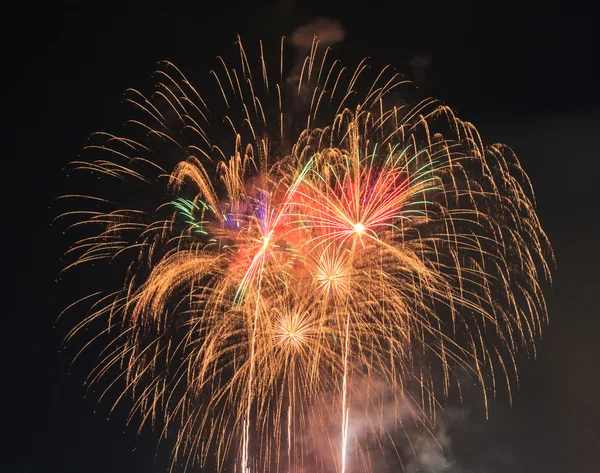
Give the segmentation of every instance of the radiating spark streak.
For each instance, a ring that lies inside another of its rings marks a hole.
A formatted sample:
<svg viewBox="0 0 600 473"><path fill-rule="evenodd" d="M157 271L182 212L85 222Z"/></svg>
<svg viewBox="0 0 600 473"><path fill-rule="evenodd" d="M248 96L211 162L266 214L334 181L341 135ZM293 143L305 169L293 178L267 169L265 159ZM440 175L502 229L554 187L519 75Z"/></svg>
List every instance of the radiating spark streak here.
<svg viewBox="0 0 600 473"><path fill-rule="evenodd" d="M291 469L292 455L291 456L292 449L291 444L292 446L292 425L291 404L288 408L288 416L287 414L288 420L287 438L288 442L288 448L287 452L288 456L288 473L291 473Z"/></svg>
<svg viewBox="0 0 600 473"><path fill-rule="evenodd" d="M350 335L349 331L350 327L350 313L349 311L346 320L346 327L344 347L344 367L343 372L342 395L342 433L341 466L341 473L345 473L346 465L347 446L348 438L347 439L348 431L349 410L347 397L348 387L348 367L349 343Z"/></svg>

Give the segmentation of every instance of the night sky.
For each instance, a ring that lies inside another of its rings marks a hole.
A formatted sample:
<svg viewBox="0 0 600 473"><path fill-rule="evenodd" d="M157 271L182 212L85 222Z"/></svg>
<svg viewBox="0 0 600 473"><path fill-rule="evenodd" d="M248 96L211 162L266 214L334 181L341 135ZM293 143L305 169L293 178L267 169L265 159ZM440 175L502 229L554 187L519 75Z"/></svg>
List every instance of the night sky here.
<svg viewBox="0 0 600 473"><path fill-rule="evenodd" d="M598 227L599 203L598 195L600 116L597 27L590 13L568 1L568 9L553 11L547 2L525 6L526 2L467 7L448 1L443 8L430 2L365 3L361 8L345 3L284 0L277 2L214 2L217 7L129 5L124 1L116 8L99 2L67 3L40 8L31 6L5 19L21 33L4 41L10 52L3 65L10 84L4 91L9 105L3 129L10 142L3 156L9 167L4 174L12 205L4 206L8 214L5 249L9 263L5 287L14 307L5 308L2 327L4 343L2 472L13 473L164 473L169 465L168 442L157 450L158 435L147 429L136 437L136 424L124 429L126 411L118 408L107 421L110 403L98 403L95 392L86 397L82 382L93 361L87 358L70 368L73 351L59 349L70 324L55 321L60 312L82 288L57 283L61 255L69 242L51 221L56 215L55 198L69 190L62 167L77 157L89 134L98 130L117 131L127 115L120 98L127 87L149 90L156 60L168 59L193 79L210 81L208 73L219 53L231 56L237 33L247 45L259 39L276 46L279 37L320 16L339 21L347 35L334 52L349 65L368 55L377 66L390 64L411 77L413 57L431 55L431 64L425 69L425 88L479 128L486 143L503 142L515 149L533 182L541 220L553 244L558 262L553 287L547 286L550 323L539 346L538 360L518 357L521 385L510 408L505 395L493 402L489 421L483 420L476 405L462 417L448 415L449 457L437 470L421 466L419 471L453 473L511 472L544 473L597 473L600 447L600 347Z"/></svg>

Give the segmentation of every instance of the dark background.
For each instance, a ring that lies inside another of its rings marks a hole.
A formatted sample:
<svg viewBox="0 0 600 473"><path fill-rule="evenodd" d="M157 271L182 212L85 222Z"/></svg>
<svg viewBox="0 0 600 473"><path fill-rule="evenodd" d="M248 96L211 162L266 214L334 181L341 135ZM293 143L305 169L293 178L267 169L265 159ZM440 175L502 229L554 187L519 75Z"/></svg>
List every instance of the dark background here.
<svg viewBox="0 0 600 473"><path fill-rule="evenodd" d="M76 158L90 133L99 130L116 131L127 113L120 101L126 87L148 88L156 60L169 59L192 77L209 81L208 70L217 54L231 54L236 33L248 44L261 38L272 43L318 16L339 20L347 36L336 48L338 56L352 65L365 55L381 66L389 63L411 75L410 60L418 54L433 56L425 78L428 90L480 128L485 142L505 142L514 148L533 181L541 218L555 248L558 265L553 286L547 290L551 322L539 347L538 360L519 358L521 386L510 409L504 396L495 401L487 423L472 412L447 424L450 438L449 461L435 468L420 467L423 472L597 472L600 447L599 368L600 319L596 302L600 292L598 245L598 195L600 116L597 29L592 13L572 2L556 10L548 3L506 2L466 5L448 1L442 6L429 2L341 3L285 0L278 2L216 2L208 7L199 2L108 6L102 2L65 3L42 7L33 4L6 18L5 100L8 104L3 131L9 135L9 147L5 149L5 188L16 206L6 206L9 231L4 231L8 299L14 304L5 308L2 327L4 341L2 471L9 473L104 473L165 472L169 464L167 445L155 455L158 436L147 430L136 438L134 425L124 431L125 413L119 410L107 421L110 404L98 404L94 394L84 398L83 380L89 366L84 362L70 369L73 352L59 352L61 339L69 327L54 322L70 298L69 287L55 282L61 266L60 257L67 244L60 229L49 224L56 215L53 200L66 191L63 165Z"/></svg>

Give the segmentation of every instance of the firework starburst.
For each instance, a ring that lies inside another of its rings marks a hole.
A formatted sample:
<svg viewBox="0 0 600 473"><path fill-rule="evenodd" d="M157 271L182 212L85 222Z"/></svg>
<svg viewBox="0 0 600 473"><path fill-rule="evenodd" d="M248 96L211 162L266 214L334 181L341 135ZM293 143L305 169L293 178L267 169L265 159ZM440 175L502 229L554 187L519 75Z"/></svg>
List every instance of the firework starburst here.
<svg viewBox="0 0 600 473"><path fill-rule="evenodd" d="M220 469L231 460L244 472L292 471L303 464L317 470L347 471L346 450L363 448L349 427L354 409L372 410L384 389L398 406L407 405L424 426L431 421L438 405L467 371L480 383L484 399L500 378L510 387L515 376L514 355L521 348L533 350L547 315L540 282L550 277L551 248L537 218L531 186L515 155L504 145L484 146L475 128L432 99L411 105L394 94L406 82L386 68L369 80L365 61L353 71L346 70L315 42L303 63L299 80L290 95L282 75L284 63L270 70L261 53L256 69L239 43L240 65L212 72L223 104L210 108L177 67L163 62L156 74L156 88L151 97L130 89L125 98L136 110L123 135L95 134L83 160L72 163L74 168L100 177L97 195L83 192L66 197L90 204L62 214L87 233L69 249L69 270L91 263L124 283L114 291L97 296L88 316L71 331L69 340L95 320L105 319L107 329L98 336L107 343L90 383L117 371L118 401L130 395L143 424L162 421L164 432L176 432L175 461L204 463L214 453ZM368 434L381 444L403 425L399 407L384 424L373 418ZM309 106L299 116L293 101L300 96ZM308 445L307 438L326 439L327 448ZM366 448L357 458L369 472L369 455Z"/></svg>

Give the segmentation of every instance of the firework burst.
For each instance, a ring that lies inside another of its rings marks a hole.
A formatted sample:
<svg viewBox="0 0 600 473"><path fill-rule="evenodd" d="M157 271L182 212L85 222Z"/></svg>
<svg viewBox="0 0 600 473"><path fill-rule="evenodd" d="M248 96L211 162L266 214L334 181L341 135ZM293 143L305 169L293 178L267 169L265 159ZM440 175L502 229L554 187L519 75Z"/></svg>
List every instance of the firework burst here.
<svg viewBox="0 0 600 473"><path fill-rule="evenodd" d="M311 466L315 471L348 471L347 449L358 451L352 471L369 470L369 449L350 428L354 408L372 409L384 388L396 406L412 406L412 415L425 425L434 417L437 406L459 383L460 373L468 372L478 380L485 400L503 379L509 390L515 379L514 355L521 347L531 351L547 317L540 282L550 278L551 249L535 213L533 193L525 172L509 148L499 145L484 147L476 129L433 100L407 105L395 92L407 84L387 68L370 79L365 61L349 72L315 42L302 64L299 82L285 86L282 41L280 63L272 77L261 50L256 68L239 42L240 65L212 72L223 104L209 110L200 94L174 65L162 62L156 74L156 89L150 97L130 89L125 98L136 110L122 137L100 132L86 149L87 159L72 163L74 168L101 177L98 193L65 196L80 203L60 216L86 233L68 250L68 270L92 263L114 276L123 267L122 287L96 297L88 316L71 331L69 340L95 320L105 320L104 352L89 379L92 384L117 371L117 402L130 395L142 425L162 419L163 433L175 432L174 462L203 464L214 454L220 470L230 460L243 472L290 471ZM368 432L381 443L403 425L399 407L383 424L373 419ZM326 439L327 448L311 448L306 439Z"/></svg>

